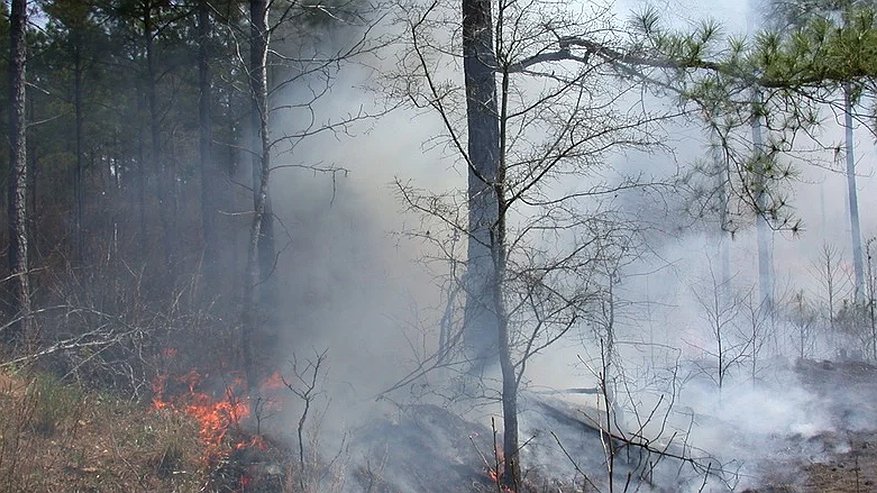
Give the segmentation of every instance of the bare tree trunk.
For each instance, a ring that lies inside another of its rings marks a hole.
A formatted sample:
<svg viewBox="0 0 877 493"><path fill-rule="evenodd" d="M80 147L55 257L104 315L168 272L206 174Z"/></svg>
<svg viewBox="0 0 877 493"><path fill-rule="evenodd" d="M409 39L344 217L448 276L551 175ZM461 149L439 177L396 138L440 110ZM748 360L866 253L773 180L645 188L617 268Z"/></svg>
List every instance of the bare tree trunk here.
<svg viewBox="0 0 877 493"><path fill-rule="evenodd" d="M273 207L267 182L265 190L260 190L262 175L270 172L270 152L268 102L268 70L267 59L269 39L268 24L269 2L251 2L251 8L257 8L259 20L253 26L251 49L251 78L253 97L253 109L251 113L253 133L253 165L254 207L257 200L262 202L263 213L259 230L258 259L261 287L258 299L263 306L270 306L273 294L271 276L275 261L275 241ZM251 14L256 18L257 13L251 10Z"/></svg>
<svg viewBox="0 0 877 493"><path fill-rule="evenodd" d="M774 303L774 291L772 271L771 231L766 219L767 209L766 178L765 174L762 125L761 121L762 111L760 107L762 100L760 91L756 91L753 97L753 109L751 123L754 153L756 179L755 184L755 203L757 209L756 222L756 231L757 235L759 284L762 299L767 310L772 311Z"/></svg>
<svg viewBox="0 0 877 493"><path fill-rule="evenodd" d="M719 226L716 233L717 243L717 250L721 263L721 282L725 292L724 295L729 298L731 283L730 235L728 231L729 225L729 194L726 177L728 173L728 168L729 164L722 150L721 146L717 146L714 151L714 158L716 166L716 186L719 193Z"/></svg>
<svg viewBox="0 0 877 493"><path fill-rule="evenodd" d="M875 313L875 282L873 266L873 260L871 248L875 238L873 237L867 241L865 246L867 262L866 266L867 270L866 275L866 286L867 290L866 303L870 327L870 338L869 336L870 356L871 360L877 360L877 313Z"/></svg>
<svg viewBox="0 0 877 493"><path fill-rule="evenodd" d="M13 308L20 321L9 328L5 340L20 340L31 335L31 326L30 315L32 311L29 280L28 243L28 181L26 147L26 121L25 117L26 95L26 44L27 0L13 0L11 5L10 26L10 62L9 66L10 88L10 123L9 127L10 149L10 171L8 203L9 225L9 246L8 255L10 271L13 275Z"/></svg>
<svg viewBox="0 0 877 493"><path fill-rule="evenodd" d="M846 162L846 173L848 189L849 211L849 216L851 229L852 251L855 280L855 289L854 296L857 301L861 300L864 294L863 253L857 194L853 132L851 89L848 84L844 86L845 138Z"/></svg>
<svg viewBox="0 0 877 493"><path fill-rule="evenodd" d="M157 73L154 42L155 30L153 15L153 3L148 1L143 4L143 35L147 65L146 90L147 101L150 118L150 132L151 156L156 174L157 196L159 203L159 215L162 226L162 233L165 267L170 267L173 250L173 237L170 214L171 203L169 201L169 194L172 185L169 180L167 167L163 161L161 145L161 126L157 97Z"/></svg>
<svg viewBox="0 0 877 493"><path fill-rule="evenodd" d="M499 158L493 192L497 204L497 218L491 229L491 248L495 278L491 285L494 298L493 313L497 320L498 338L498 350L502 379L503 435L504 466L503 483L517 492L520 482L519 439L517 413L517 395L519 383L512 357L509 329L509 319L503 296L506 267L507 266L506 221L508 206L506 199L506 147L509 80L509 73L505 70L502 75L502 95L501 112L499 120Z"/></svg>
<svg viewBox="0 0 877 493"><path fill-rule="evenodd" d="M496 55L494 47L492 14L490 0L462 0L462 15L464 72L467 101L468 147L468 185L469 229L466 282L467 298L464 310L465 344L472 361L470 372L479 377L498 357L502 376L503 438L504 462L502 480L505 485L517 489L520 480L517 402L518 383L510 347L509 323L505 308L502 289L506 264L505 226L504 127L505 119L499 114L496 87ZM508 73L503 73L503 113L507 107Z"/></svg>
<svg viewBox="0 0 877 493"><path fill-rule="evenodd" d="M145 160L144 139L145 129L141 119L138 117L137 134L137 160L138 164L137 171L138 219L138 243L140 246L140 254L144 256L149 247L147 232L146 196L147 190L147 173ZM143 98L137 97L137 117L143 114ZM141 92L139 83L138 85L138 96Z"/></svg>
<svg viewBox="0 0 877 493"><path fill-rule="evenodd" d="M721 277L722 283L725 289L725 293L726 297L730 296L731 286L731 234L723 228L727 223L727 209L728 193L724 183L720 192L722 197L723 206L722 221L723 226L719 232L719 251L721 263Z"/></svg>
<svg viewBox="0 0 877 493"><path fill-rule="evenodd" d="M81 263L84 257L83 234L83 219L84 201L83 178L83 145L82 79L82 65L81 42L79 27L76 27L74 34L73 56L74 60L74 96L75 130L75 145L76 161L74 171L73 187L74 201L74 257L76 264Z"/></svg>
<svg viewBox="0 0 877 493"><path fill-rule="evenodd" d="M491 7L490 0L462 0L462 15L464 72L467 101L468 147L468 226L469 230L465 287L467 295L464 311L464 340L468 355L472 359L470 372L475 376L482 376L486 368L496 362L496 336L500 323L493 307L497 288L493 249L492 229L499 219L498 199L493 190L498 171L500 149L495 72L496 68Z"/></svg>
<svg viewBox="0 0 877 493"><path fill-rule="evenodd" d="M266 223L270 222L270 209L268 192L270 164L269 156L270 146L268 130L267 87L267 65L268 31L267 26L268 8L266 0L250 0L251 26L251 42L250 81L252 97L253 129L257 141L253 150L255 156L253 169L254 187L254 212L247 255L246 278L244 284L244 301L241 338L243 358L249 386L254 387L257 383L257 370L255 366L255 353L254 340L262 317L259 293L266 288L260 285L264 277L268 275L262 257L264 251L263 242L269 241L273 242L273 237L266 239Z"/></svg>
<svg viewBox="0 0 877 493"><path fill-rule="evenodd" d="M518 431L517 404L518 381L515 374L515 369L509 349L509 330L507 317L499 317L499 343L501 348L499 357L502 374L503 441L504 462L502 479L504 484L517 491L520 481L519 435ZM501 309L503 304L501 293L497 292L497 308Z"/></svg>
<svg viewBox="0 0 877 493"><path fill-rule="evenodd" d="M201 178L201 214L204 260L205 286L213 286L215 281L215 266L217 254L215 218L216 211L214 195L216 191L214 186L216 169L212 156L211 74L209 63L209 37L212 30L208 1L200 0L198 4L198 42L199 46L198 59L199 83L199 167Z"/></svg>

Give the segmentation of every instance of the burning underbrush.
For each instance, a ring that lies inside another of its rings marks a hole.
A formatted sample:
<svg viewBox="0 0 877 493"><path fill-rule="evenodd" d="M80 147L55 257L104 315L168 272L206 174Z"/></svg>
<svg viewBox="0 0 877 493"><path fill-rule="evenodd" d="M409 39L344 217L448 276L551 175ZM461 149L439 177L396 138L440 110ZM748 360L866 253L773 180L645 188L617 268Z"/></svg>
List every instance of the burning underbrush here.
<svg viewBox="0 0 877 493"><path fill-rule="evenodd" d="M293 462L289 447L259 433L259 420L273 412L271 400L264 396L255 403L246 395L241 378L217 379L191 371L179 376L161 376L154 381L154 395L148 409L142 404L61 382L46 374L0 374L0 493L75 491L91 492L130 491L249 493L294 491L289 485ZM265 395L278 391L279 375L265 380L260 390Z"/></svg>
<svg viewBox="0 0 877 493"><path fill-rule="evenodd" d="M300 421L303 395L310 399L316 378L299 364L299 375L290 370L292 387L278 372L265 379L255 391L247 389L243 376L232 371L215 372L190 370L165 373L154 379L151 399L144 405L85 390L42 375L0 375L0 493L24 491L152 491L246 493L289 492L498 492L498 471L502 469L501 429L492 429L489 409L459 411L432 404L394 404L386 400L361 407L348 400L340 414L324 414L327 403L313 406L307 420ZM704 491L856 491L872 491L877 481L877 439L872 425L877 409L861 402L877 402L877 368L862 364L800 361L784 381L795 378L817 399L804 402L809 406L825 404L796 417L783 412L784 428L761 423L772 431L756 442L734 417L733 409L751 407L762 422L770 419L767 398L757 405L734 394L744 390L729 386L723 396L723 415L683 409L688 425L679 432L647 433L641 426L606 430L583 398L523 392L520 400L524 483L518 492L608 491L607 453L612 453L612 470L620 492L628 483L644 491ZM296 426L306 421L305 433L296 438ZM738 465L727 460L745 457L747 462ZM346 421L353 413L362 417L355 423ZM827 418L802 427L823 414Z"/></svg>
<svg viewBox="0 0 877 493"><path fill-rule="evenodd" d="M255 393L248 392L244 377L236 372L220 378L193 369L181 375L160 375L153 380L152 408L159 414L183 414L194 420L198 428L198 436L202 445L201 462L210 472L208 491L250 493L283 491L292 455L286 447L263 434L261 428L262 421L268 416L282 413L279 391L285 387L282 377L277 372L264 380Z"/></svg>

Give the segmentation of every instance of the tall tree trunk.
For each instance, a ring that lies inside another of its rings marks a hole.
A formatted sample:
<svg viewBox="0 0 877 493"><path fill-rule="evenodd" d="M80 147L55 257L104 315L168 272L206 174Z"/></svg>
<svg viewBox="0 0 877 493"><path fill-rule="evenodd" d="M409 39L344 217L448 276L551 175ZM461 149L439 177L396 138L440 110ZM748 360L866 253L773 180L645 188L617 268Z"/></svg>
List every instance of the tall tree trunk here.
<svg viewBox="0 0 877 493"><path fill-rule="evenodd" d="M26 155L28 166L28 211L29 229L34 229L39 226L35 224L35 218L39 216L38 203L38 182L40 171L39 162L37 158L37 149L35 139L27 139L26 146ZM35 100L32 96L26 99L26 106L25 121L37 121ZM29 262L33 263L39 254L39 250L38 245L31 242L29 246Z"/></svg>
<svg viewBox="0 0 877 493"><path fill-rule="evenodd" d="M209 39L211 31L211 23L208 0L200 0L198 4L198 31L199 109L199 166L201 178L201 212L204 258L205 286L213 286L215 281L216 243L215 215L216 211L214 196L216 192L213 185L216 168L212 158L211 74L209 63Z"/></svg>
<svg viewBox="0 0 877 493"><path fill-rule="evenodd" d="M259 189L264 176L270 172L270 147L268 93L268 67L267 62L269 35L267 23L269 11L268 2L260 1L251 2L251 15L258 16L258 22L253 24L251 48L251 76L253 99L251 117L251 126L254 132L252 149L254 149L253 172L254 206L261 200L263 211L260 226L257 258L259 266L261 287L259 294L259 302L265 307L271 306L273 301L272 273L275 261L275 241L273 208L267 180L264 191Z"/></svg>
<svg viewBox="0 0 877 493"><path fill-rule="evenodd" d="M725 228L727 227L728 205L728 191L725 183L722 183L720 191L722 206L721 223L722 225L719 231L719 253L721 265L721 280L726 301L731 297L731 281L732 277L731 272L731 234Z"/></svg>
<svg viewBox="0 0 877 493"><path fill-rule="evenodd" d="M470 372L480 377L487 367L495 365L497 356L496 337L500 323L492 305L497 288L493 251L492 229L499 219L498 199L493 190L499 168L500 146L495 72L496 66L493 38L493 26L490 0L462 0L463 57L467 108L468 138L468 224L469 230L465 286L467 295L464 310L464 338L467 354L472 360Z"/></svg>
<svg viewBox="0 0 877 493"><path fill-rule="evenodd" d="M517 414L517 400L519 380L512 357L511 341L508 314L503 297L507 263L506 222L508 207L506 192L506 169L509 75L508 71L504 69L502 76L500 113L498 118L499 128L499 152L493 191L497 209L495 222L491 227L491 250L493 262L493 274L495 278L491 284L494 299L492 312L497 320L497 344L502 380L503 436L504 465L503 476L503 483L517 492L521 477L519 463L519 439Z"/></svg>
<svg viewBox="0 0 877 493"><path fill-rule="evenodd" d="M264 251L264 242L273 242L273 237L265 237L271 227L265 225L271 222L268 188L270 172L267 95L267 59L268 37L267 23L268 9L266 0L250 0L251 27L250 80L252 104L254 143L253 181L254 197L254 211L248 247L244 286L244 302L242 317L241 341L242 353L248 384L253 389L257 383L258 372L255 366L255 340L262 316L260 302L260 293L266 289L261 280L271 272L266 271L262 256Z"/></svg>
<svg viewBox="0 0 877 493"><path fill-rule="evenodd" d="M729 229L729 201L728 182L727 178L729 165L721 145L716 145L713 155L716 167L716 188L719 193L718 207L719 221L716 237L717 250L721 264L721 283L723 287L723 294L726 298L730 296L731 274L730 246L731 240Z"/></svg>
<svg viewBox="0 0 877 493"><path fill-rule="evenodd" d="M74 258L76 264L81 263L84 257L83 234L82 230L84 205L83 174L83 122L82 99L82 71L81 40L78 27L74 33L73 57L74 61L74 102L75 124L75 150L76 158L73 183L74 207Z"/></svg>
<svg viewBox="0 0 877 493"><path fill-rule="evenodd" d="M27 4L26 0L13 0L11 5L10 26L10 62L9 66L10 88L10 122L9 127L10 149L10 171L8 203L9 225L9 246L8 255L10 272L14 275L12 279L13 305L15 316L21 317L19 322L8 328L4 338L10 341L32 336L30 316L32 312L29 281L28 242L28 181L26 147L26 121L25 117L26 97L26 42Z"/></svg>
<svg viewBox="0 0 877 493"><path fill-rule="evenodd" d="M510 346L510 329L502 291L506 265L505 225L506 205L505 201L504 136L508 88L508 73L503 73L503 116L498 111L496 80L497 66L493 35L493 24L490 0L462 0L462 16L464 75L467 99L468 149L468 186L469 230L465 287L467 291L464 320L466 350L472 359L471 373L479 377L499 359L502 378L503 439L503 484L517 489L520 479L517 410L518 383Z"/></svg>
<svg viewBox="0 0 877 493"><path fill-rule="evenodd" d="M138 242L140 249L139 253L143 256L149 251L149 245L147 233L146 195L147 191L147 173L145 160L144 137L145 130L142 122L137 124L137 164L138 162L137 173L138 217ZM137 116L142 115L142 98L138 98Z"/></svg>
<svg viewBox="0 0 877 493"><path fill-rule="evenodd" d="M159 213L162 229L162 243L165 267L170 268L173 251L173 235L170 214L172 205L169 200L169 192L172 193L170 180L168 178L168 168L163 161L161 142L161 125L157 97L157 72L154 41L155 33L153 4L150 0L143 3L143 38L147 65L146 88L146 95L149 114L150 140L150 150L156 177L157 196L159 204Z"/></svg>
<svg viewBox="0 0 877 493"><path fill-rule="evenodd" d="M849 217L851 229L851 241L855 282L855 290L854 294L856 301L861 300L864 293L863 253L857 194L853 132L852 109L852 97L850 85L845 85L844 90L845 136L846 171L849 206Z"/></svg>
<svg viewBox="0 0 877 493"><path fill-rule="evenodd" d="M767 210L767 203L765 158L762 123L762 111L760 107L762 103L762 94L756 90L753 97L753 107L751 125L754 153L755 191L755 204L757 209L756 222L756 229L758 249L758 261L759 283L762 301L769 312L773 309L774 301L774 290L772 270L771 230L766 218Z"/></svg>

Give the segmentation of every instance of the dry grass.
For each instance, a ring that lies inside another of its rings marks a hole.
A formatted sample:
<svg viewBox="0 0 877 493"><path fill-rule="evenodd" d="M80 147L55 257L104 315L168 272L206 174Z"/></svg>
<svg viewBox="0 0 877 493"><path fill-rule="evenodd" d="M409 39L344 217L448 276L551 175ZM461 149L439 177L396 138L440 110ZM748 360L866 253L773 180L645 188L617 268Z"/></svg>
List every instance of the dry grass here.
<svg viewBox="0 0 877 493"><path fill-rule="evenodd" d="M25 377L0 373L0 493L27 492L85 492L136 491L197 492L206 483L209 470L202 457L203 447L198 437L197 425L188 417L178 413L149 411L138 405L125 403L113 398L59 383L51 378L41 375Z"/></svg>

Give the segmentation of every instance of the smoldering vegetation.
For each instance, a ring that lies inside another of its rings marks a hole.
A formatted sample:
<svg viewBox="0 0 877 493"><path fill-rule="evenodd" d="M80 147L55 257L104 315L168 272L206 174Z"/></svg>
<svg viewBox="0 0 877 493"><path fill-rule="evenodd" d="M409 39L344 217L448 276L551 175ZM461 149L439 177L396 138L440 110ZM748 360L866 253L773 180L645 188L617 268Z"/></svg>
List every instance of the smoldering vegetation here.
<svg viewBox="0 0 877 493"><path fill-rule="evenodd" d="M877 468L877 330L873 264L871 78L856 79L856 104L844 108L836 79L753 95L752 88L798 84L797 79L757 79L762 57L787 55L784 37L756 36L739 23L763 11L726 1L721 30L691 8L683 19L647 9L629 21L631 5L497 5L490 71L497 97L473 105L457 6L444 3L276 5L265 15L272 34L259 64L259 26L238 2L203 2L204 13L175 2L38 3L32 27L28 121L27 267L4 270L2 400L15 412L0 439L0 491L51 490L64 483L97 491L161 488L177 491L442 491L870 491ZM4 234L9 259L22 258L16 221L15 164L3 151L7 195ZM100 436L128 412L146 415L124 434L136 445L127 448ZM877 27L865 7L840 16L870 35ZM848 173L844 112L854 117L854 173ZM484 148L498 152L495 169L478 167ZM4 459L40 447L33 464ZM862 210L859 234L849 231L854 208ZM21 278L30 281L28 309L22 303ZM103 407L110 398L134 407ZM859 199L849 201L850 176ZM33 470L54 471L41 481Z"/></svg>

